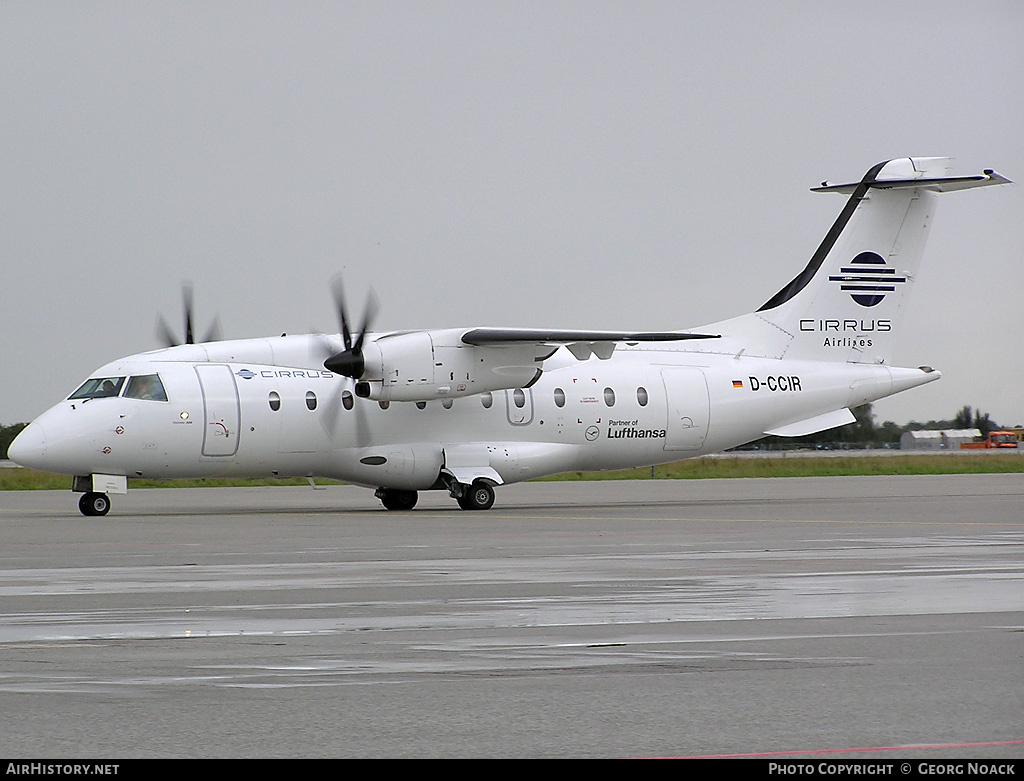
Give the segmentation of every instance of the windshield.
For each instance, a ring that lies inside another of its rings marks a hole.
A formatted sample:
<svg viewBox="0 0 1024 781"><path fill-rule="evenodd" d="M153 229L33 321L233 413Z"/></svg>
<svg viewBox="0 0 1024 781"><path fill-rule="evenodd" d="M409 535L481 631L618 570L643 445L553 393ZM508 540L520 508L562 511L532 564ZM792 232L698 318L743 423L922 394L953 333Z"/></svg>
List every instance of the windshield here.
<svg viewBox="0 0 1024 781"><path fill-rule="evenodd" d="M99 398L117 396L124 382L125 377L102 377L89 379L70 396L68 400Z"/></svg>
<svg viewBox="0 0 1024 781"><path fill-rule="evenodd" d="M163 384L157 374L134 376L130 378L124 393L124 398L133 398L147 400L164 401L168 400Z"/></svg>

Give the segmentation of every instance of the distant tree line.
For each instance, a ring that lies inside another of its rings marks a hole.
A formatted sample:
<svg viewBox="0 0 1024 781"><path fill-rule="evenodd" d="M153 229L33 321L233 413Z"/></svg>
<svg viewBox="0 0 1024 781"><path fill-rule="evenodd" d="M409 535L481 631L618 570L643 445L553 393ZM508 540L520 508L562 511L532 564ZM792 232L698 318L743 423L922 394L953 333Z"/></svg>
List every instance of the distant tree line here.
<svg viewBox="0 0 1024 781"><path fill-rule="evenodd" d="M743 449L846 448L876 448L897 447L902 434L908 431L963 429L978 428L983 436L1002 427L992 420L989 414L965 405L950 419L921 422L912 420L903 426L888 420L876 425L871 403L852 409L856 422L841 427L798 438L789 438L769 436L743 447Z"/></svg>
<svg viewBox="0 0 1024 781"><path fill-rule="evenodd" d="M987 436L990 431L999 430L1001 427L991 420L989 413L983 413L979 410L973 412L972 418L972 408L968 405L964 405L954 418L954 425L950 428L958 428L963 429L976 428L980 430L983 436Z"/></svg>

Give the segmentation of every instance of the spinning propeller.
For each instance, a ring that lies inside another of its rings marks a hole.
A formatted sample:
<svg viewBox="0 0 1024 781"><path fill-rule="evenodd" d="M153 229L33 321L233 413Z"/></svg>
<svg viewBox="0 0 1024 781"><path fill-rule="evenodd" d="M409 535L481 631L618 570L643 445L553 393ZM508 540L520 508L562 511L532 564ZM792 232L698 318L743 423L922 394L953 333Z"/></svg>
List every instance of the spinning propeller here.
<svg viewBox="0 0 1024 781"><path fill-rule="evenodd" d="M318 362L322 361L325 368L334 373L357 381L364 372L365 366L362 349L367 334L379 307L375 295L370 291L361 329L354 342L344 299L342 280L339 274L332 282L332 289L339 321L343 350L337 351L337 340L322 334L315 336L311 344L311 358ZM321 421L328 435L333 438L337 427L344 394L351 394L354 386L344 383L343 389L329 397L324 406L324 414ZM356 401L354 405L355 417L354 444L359 447L368 446L373 441L364 405ZM351 396L345 409L353 409Z"/></svg>
<svg viewBox="0 0 1024 781"><path fill-rule="evenodd" d="M345 349L332 355L324 361L324 367L334 373L354 379L358 379L364 374L365 366L362 350L363 343L379 308L377 299L373 292L369 293L362 325L354 342L349 324L344 298L342 281L339 275L333 282L332 286L341 329L342 338Z"/></svg>
<svg viewBox="0 0 1024 781"><path fill-rule="evenodd" d="M182 286L182 293L184 312L185 338L184 344L194 344L193 321L193 289L191 283L185 282ZM158 316L157 335L166 347L173 347L181 344L162 316ZM207 332L203 342L220 341L221 335L219 320L215 317L213 322Z"/></svg>

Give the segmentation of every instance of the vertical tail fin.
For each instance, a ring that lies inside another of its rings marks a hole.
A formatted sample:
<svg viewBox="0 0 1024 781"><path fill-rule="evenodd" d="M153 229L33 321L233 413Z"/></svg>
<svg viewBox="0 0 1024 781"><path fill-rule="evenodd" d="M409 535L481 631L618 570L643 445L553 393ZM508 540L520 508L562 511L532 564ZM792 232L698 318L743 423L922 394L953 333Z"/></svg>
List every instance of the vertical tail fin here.
<svg viewBox="0 0 1024 781"><path fill-rule="evenodd" d="M748 333L754 336L753 350L781 357L859 363L888 363L905 308L919 268L934 209L936 193L1004 183L1010 181L990 170L975 176L947 177L946 158L903 158L875 164L859 182L844 184L824 183L813 191L850 194L846 205L803 271L752 315L721 323L721 327L749 325L751 316L761 322ZM731 335L740 336L740 328L733 328Z"/></svg>

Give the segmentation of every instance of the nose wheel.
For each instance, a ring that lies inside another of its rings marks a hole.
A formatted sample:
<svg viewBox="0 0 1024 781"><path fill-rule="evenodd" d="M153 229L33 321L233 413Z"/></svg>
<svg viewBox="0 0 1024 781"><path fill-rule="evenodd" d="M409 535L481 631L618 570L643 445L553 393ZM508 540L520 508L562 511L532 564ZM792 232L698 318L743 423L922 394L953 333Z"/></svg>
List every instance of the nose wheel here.
<svg viewBox="0 0 1024 781"><path fill-rule="evenodd" d="M86 516L102 516L108 514L110 507L110 500L106 493L92 492L87 492L79 499L79 508L82 514Z"/></svg>

